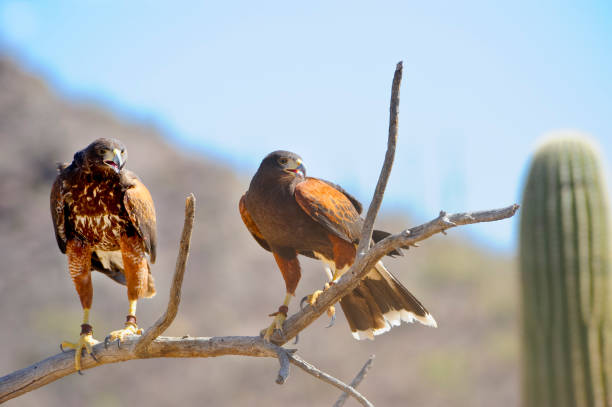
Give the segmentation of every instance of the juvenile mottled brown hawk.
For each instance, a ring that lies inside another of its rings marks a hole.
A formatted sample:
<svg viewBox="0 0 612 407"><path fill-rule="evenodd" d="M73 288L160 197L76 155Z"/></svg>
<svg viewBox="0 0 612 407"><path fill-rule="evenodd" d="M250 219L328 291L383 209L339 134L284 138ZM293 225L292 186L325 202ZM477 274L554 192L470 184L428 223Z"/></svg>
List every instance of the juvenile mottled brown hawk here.
<svg viewBox="0 0 612 407"><path fill-rule="evenodd" d="M268 340L275 329L280 329L287 315L289 302L295 291L301 275L298 254L322 260L334 273L329 273L332 285L353 264L364 220L360 216L362 208L360 203L340 187L327 181L305 176L305 169L299 156L287 151L275 151L266 156L251 181L249 189L241 198L239 208L243 221L257 242L265 249L272 252L286 284L286 296L273 322L263 336ZM424 307L384 266L382 262L378 262L353 291L342 298L340 304L349 323L353 335L356 339L371 338L385 332L404 321L409 322L416 320L428 326L436 326L436 322ZM387 236L387 232L375 231L373 240L379 240ZM320 291L310 296L310 303L315 301Z"/></svg>
<svg viewBox="0 0 612 407"><path fill-rule="evenodd" d="M105 339L122 341L126 336L140 333L135 318L137 299L144 297L152 297L155 293L154 282L146 254L154 264L156 253L156 219L153 201L149 192L136 175L124 168L128 153L123 144L115 139L102 138L96 140L84 149L75 153L72 163L59 166L59 173L52 187L50 199L51 213L57 242L61 252L67 254L68 268L83 307L83 320L79 340L75 343L63 342L61 347L75 348L75 369L80 372L80 358L83 350L95 357L91 349L92 345L98 343L93 337L93 330L89 322L89 313L92 303L93 290L90 272L96 269L121 284L126 285L129 304L129 312L123 329L113 332Z"/></svg>

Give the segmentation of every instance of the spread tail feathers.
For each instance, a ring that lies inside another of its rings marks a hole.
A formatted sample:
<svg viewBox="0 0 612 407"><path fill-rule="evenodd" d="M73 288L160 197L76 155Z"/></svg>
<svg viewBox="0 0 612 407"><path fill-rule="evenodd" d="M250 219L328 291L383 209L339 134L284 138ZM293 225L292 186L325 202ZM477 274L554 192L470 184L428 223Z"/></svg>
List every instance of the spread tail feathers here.
<svg viewBox="0 0 612 407"><path fill-rule="evenodd" d="M394 326L399 326L401 321L410 322L416 320L425 325L435 327L437 326L436 321L420 302L385 268L380 260L360 283L357 288L341 299L340 304L349 323L353 335L357 340L366 338L373 339L375 335L381 334L389 330Z"/></svg>

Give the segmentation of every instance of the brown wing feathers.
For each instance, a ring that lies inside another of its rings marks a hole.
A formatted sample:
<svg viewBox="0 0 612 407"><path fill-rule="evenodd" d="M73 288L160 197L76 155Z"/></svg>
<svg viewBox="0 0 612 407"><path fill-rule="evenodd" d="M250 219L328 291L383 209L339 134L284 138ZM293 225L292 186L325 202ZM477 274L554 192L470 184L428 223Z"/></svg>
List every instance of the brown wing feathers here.
<svg viewBox="0 0 612 407"><path fill-rule="evenodd" d="M126 171L126 175L123 177L122 182L127 182L129 186L126 190L124 196L124 205L131 222L144 242L148 253L150 254L151 263L155 263L156 255L156 216L152 198L148 190L140 180L134 175ZM125 177L128 180L124 181Z"/></svg>
<svg viewBox="0 0 612 407"><path fill-rule="evenodd" d="M64 201L61 192L61 178L58 176L53 184L50 197L50 206L55 235L59 249L62 253L66 253L66 240L67 242L65 226Z"/></svg>
<svg viewBox="0 0 612 407"><path fill-rule="evenodd" d="M362 221L357 211L349 199L341 192L332 187L327 183L315 178L307 178L306 180L298 184L295 189L295 199L304 211L316 221L324 226L338 237L352 243L357 243L362 225Z"/></svg>
<svg viewBox="0 0 612 407"><path fill-rule="evenodd" d="M246 208L245 200L246 198L246 194L241 197L239 204L239 211L243 222L255 240L259 243L261 247L268 251L271 251L270 246L263 237L257 226Z"/></svg>

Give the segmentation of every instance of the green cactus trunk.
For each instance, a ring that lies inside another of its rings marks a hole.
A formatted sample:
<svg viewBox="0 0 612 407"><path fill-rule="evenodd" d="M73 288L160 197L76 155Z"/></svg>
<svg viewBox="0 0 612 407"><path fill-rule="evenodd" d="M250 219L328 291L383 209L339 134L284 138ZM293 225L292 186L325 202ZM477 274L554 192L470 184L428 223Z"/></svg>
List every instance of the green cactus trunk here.
<svg viewBox="0 0 612 407"><path fill-rule="evenodd" d="M529 407L556 406L611 406L612 400L612 342L610 296L611 250L609 236L609 211L606 187L601 162L595 148L582 137L561 137L545 143L536 153L529 171L523 197L520 230L520 254L523 326L523 404Z"/></svg>

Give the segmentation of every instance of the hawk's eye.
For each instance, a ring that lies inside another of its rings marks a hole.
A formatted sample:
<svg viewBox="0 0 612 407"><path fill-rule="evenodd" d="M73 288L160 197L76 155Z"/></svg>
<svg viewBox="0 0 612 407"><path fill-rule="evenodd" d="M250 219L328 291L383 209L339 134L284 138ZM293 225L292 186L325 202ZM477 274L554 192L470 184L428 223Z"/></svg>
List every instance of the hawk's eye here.
<svg viewBox="0 0 612 407"><path fill-rule="evenodd" d="M100 156L104 156L106 154L107 150L103 148L102 147L99 151L98 149L98 153Z"/></svg>
<svg viewBox="0 0 612 407"><path fill-rule="evenodd" d="M278 162L282 165L286 165L288 163L288 159L284 157L280 158L279 158Z"/></svg>

